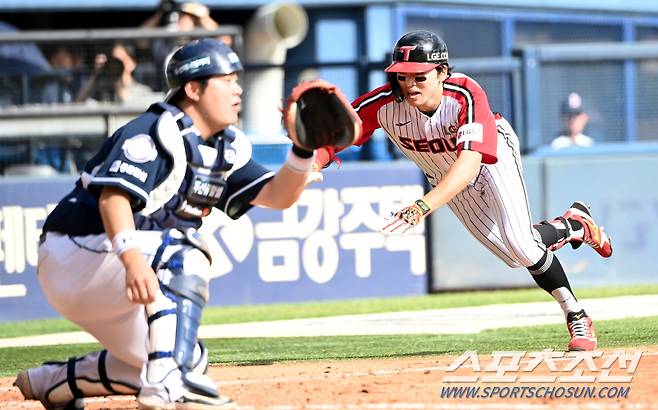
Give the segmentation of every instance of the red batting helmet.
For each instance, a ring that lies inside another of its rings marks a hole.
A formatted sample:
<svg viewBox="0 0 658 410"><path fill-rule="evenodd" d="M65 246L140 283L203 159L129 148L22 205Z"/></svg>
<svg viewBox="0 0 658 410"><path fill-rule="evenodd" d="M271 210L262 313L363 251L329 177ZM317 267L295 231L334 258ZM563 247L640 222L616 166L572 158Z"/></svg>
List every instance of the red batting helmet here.
<svg viewBox="0 0 658 410"><path fill-rule="evenodd" d="M397 42L394 47L392 56L393 62L384 70L387 72L394 72L415 73L426 72L431 70L442 64L448 64L448 49L446 43L439 37L435 34L429 31L412 31L402 36Z"/></svg>

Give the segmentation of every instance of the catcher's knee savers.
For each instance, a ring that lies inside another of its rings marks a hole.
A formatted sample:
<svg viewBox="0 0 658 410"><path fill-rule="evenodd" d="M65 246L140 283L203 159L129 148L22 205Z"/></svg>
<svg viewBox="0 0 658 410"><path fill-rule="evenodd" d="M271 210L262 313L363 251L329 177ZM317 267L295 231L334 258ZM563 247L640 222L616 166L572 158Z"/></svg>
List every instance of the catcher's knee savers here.
<svg viewBox="0 0 658 410"><path fill-rule="evenodd" d="M157 273L161 284L162 295L147 307L150 340L149 361L147 372L148 379L153 382L161 381L176 367L180 370L185 384L208 395L217 395L216 387L197 370L202 367L207 367L207 355L202 347L200 362L198 353L197 336L203 309L208 301L208 289L211 259L207 247L195 229L189 229L183 233L174 229L163 234L163 243L156 253L152 266ZM175 327L175 334L172 339L172 331Z"/></svg>

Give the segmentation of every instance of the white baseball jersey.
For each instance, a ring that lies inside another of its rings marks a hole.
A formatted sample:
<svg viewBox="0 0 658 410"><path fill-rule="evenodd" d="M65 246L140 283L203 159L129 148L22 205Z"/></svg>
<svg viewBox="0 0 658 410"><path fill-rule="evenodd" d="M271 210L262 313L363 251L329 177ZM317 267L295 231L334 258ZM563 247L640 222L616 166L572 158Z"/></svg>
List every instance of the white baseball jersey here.
<svg viewBox="0 0 658 410"><path fill-rule="evenodd" d="M474 80L464 74L454 73L443 83L443 96L439 107L431 117L405 102L397 103L390 85L380 87L356 99L353 105L363 122L363 134L356 145L360 145L368 140L376 129L383 128L392 142L423 171L431 186L435 187L456 160L462 150L472 150L482 153L482 165L479 175L462 191L449 202L449 207L471 234L503 261L512 267L531 266L538 262L546 251L539 234L533 227L523 178L518 138L507 121L497 114L492 114L485 92Z"/></svg>

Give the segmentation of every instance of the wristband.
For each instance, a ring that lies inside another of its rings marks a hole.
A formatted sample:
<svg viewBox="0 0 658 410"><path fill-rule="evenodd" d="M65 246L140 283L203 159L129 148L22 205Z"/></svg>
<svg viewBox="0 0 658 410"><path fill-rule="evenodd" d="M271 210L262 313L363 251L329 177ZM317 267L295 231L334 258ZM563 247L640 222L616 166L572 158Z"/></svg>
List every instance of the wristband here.
<svg viewBox="0 0 658 410"><path fill-rule="evenodd" d="M421 212L423 216L424 216L430 212L431 212L431 208L421 199L419 199L415 201L416 206L417 205Z"/></svg>
<svg viewBox="0 0 658 410"><path fill-rule="evenodd" d="M310 157L303 157L297 154L295 148L299 148L294 146L289 153L285 162L285 165L292 171L298 173L306 173L310 171L313 165L315 155L314 151L308 151L302 150L307 153L309 152L311 153Z"/></svg>
<svg viewBox="0 0 658 410"><path fill-rule="evenodd" d="M137 242L135 238L135 231L132 229L126 229L121 231L114 236L112 240L113 250L118 256L122 254L129 249L133 248L138 247Z"/></svg>
<svg viewBox="0 0 658 410"><path fill-rule="evenodd" d="M313 150L308 150L300 147L293 144L291 149L294 154L301 158L310 158L314 156L315 151Z"/></svg>

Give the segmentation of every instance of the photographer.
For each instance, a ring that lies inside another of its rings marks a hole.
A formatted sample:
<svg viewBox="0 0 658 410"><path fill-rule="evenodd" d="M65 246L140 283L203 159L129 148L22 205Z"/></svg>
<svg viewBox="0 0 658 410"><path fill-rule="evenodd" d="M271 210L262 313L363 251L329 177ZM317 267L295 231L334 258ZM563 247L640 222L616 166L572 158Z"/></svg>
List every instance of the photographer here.
<svg viewBox="0 0 658 410"><path fill-rule="evenodd" d="M140 83L134 79L133 74L137 66L129 47L117 42L109 54L99 53L95 57L94 68L87 81L76 97L76 101L86 101L90 100L147 106L163 96L159 93L155 93L146 85Z"/></svg>
<svg viewBox="0 0 658 410"><path fill-rule="evenodd" d="M191 2L179 3L174 0L162 0L156 13L148 20L141 27L167 27L172 30L184 32L200 28L208 30L213 30L218 28L219 24L210 17L210 12L207 6L198 2ZM231 36L220 36L218 39L229 46L232 46L232 40Z"/></svg>
<svg viewBox="0 0 658 410"><path fill-rule="evenodd" d="M185 32L192 31L197 29L216 30L220 25L210 16L210 10L204 4L197 2L178 2L175 0L161 0L156 13L139 26L144 28L165 27L172 31ZM177 40L173 39L169 40L161 39L157 39L151 42L142 42L138 43L139 48L145 51L148 49L154 64L157 69L155 73L156 77L150 85L158 90L164 83L164 79L161 74L161 69L168 54L176 47L186 42L186 38ZM234 46L232 36L223 35L216 38L230 47Z"/></svg>

